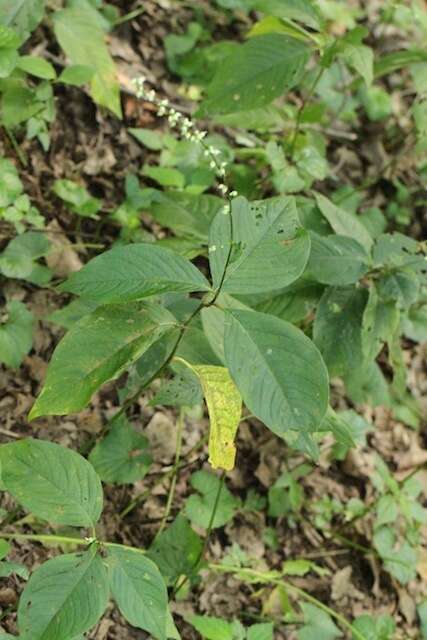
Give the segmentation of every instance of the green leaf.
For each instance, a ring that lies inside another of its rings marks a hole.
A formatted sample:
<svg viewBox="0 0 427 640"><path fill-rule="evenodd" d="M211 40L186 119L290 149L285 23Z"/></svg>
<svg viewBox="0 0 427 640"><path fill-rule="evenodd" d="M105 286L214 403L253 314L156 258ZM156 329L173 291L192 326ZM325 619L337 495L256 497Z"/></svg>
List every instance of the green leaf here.
<svg viewBox="0 0 427 640"><path fill-rule="evenodd" d="M405 336L416 342L427 342L427 303L419 307L417 306L410 309L407 316L403 318L403 331Z"/></svg>
<svg viewBox="0 0 427 640"><path fill-rule="evenodd" d="M37 517L53 523L75 526L87 527L94 526L102 513L103 495L100 481L92 466L80 455L71 450L51 442L31 439L26 439L0 446L0 456L2 480L3 484L16 500Z"/></svg>
<svg viewBox="0 0 427 640"><path fill-rule="evenodd" d="M320 30L322 22L322 17L315 4L309 0L255 0L254 8L259 11L266 14L276 16L280 18L294 20L302 23L314 29Z"/></svg>
<svg viewBox="0 0 427 640"><path fill-rule="evenodd" d="M0 49L4 51L9 50L15 50L19 48L20 44L20 39L18 35L15 30L4 25L0 24Z"/></svg>
<svg viewBox="0 0 427 640"><path fill-rule="evenodd" d="M101 303L122 303L169 291L182 292L207 291L211 288L203 275L187 260L169 250L160 248L153 244L140 244L116 247L98 256L85 265L79 272L73 273L67 281L60 286L60 290L69 292L95 300Z"/></svg>
<svg viewBox="0 0 427 640"><path fill-rule="evenodd" d="M388 615L381 615L375 618L367 613L356 618L353 623L353 628L363 635L366 640L393 640L396 627L395 623L392 617ZM356 637L353 633L353 639L356 640Z"/></svg>
<svg viewBox="0 0 427 640"><path fill-rule="evenodd" d="M274 640L273 637L274 626L273 623L258 623L260 624L255 624L249 627L247 633L247 640Z"/></svg>
<svg viewBox="0 0 427 640"><path fill-rule="evenodd" d="M234 633L234 625L220 618L209 616L192 615L189 619L190 624L196 629L205 640L232 640L235 638Z"/></svg>
<svg viewBox="0 0 427 640"><path fill-rule="evenodd" d="M102 560L97 551L97 547L94 543L85 553L77 553L62 555L49 560L42 565L34 572L22 594L18 609L18 625L20 632L19 640L59 640L59 638L71 638L88 630L95 625L106 609L109 593L107 572Z"/></svg>
<svg viewBox="0 0 427 640"><path fill-rule="evenodd" d="M84 217L91 217L95 218L102 205L101 200L91 196L84 187L70 180L65 179L55 180L53 187L54 193L65 202L70 205L74 212Z"/></svg>
<svg viewBox="0 0 427 640"><path fill-rule="evenodd" d="M23 186L18 174L17 170L14 164L8 159L0 157L0 172L2 176L2 181L0 185L0 208L6 207L13 203L17 197L23 192Z"/></svg>
<svg viewBox="0 0 427 640"><path fill-rule="evenodd" d="M323 295L318 306L313 329L313 338L323 357L331 376L346 374L362 365L363 361L362 334L362 319L368 296L366 289L357 289L352 287L340 288L328 288Z"/></svg>
<svg viewBox="0 0 427 640"><path fill-rule="evenodd" d="M157 566L151 561L136 550L120 547L109 547L107 559L110 569L110 581L112 594L122 614L130 624L147 631L160 640L166 640L166 625L168 613L168 602L166 586Z"/></svg>
<svg viewBox="0 0 427 640"><path fill-rule="evenodd" d="M135 367L138 377L138 384L139 388L149 384L152 380L161 370L173 353L178 343L180 336L180 331L179 327L174 327L166 330L162 336L149 347L135 363Z"/></svg>
<svg viewBox="0 0 427 640"><path fill-rule="evenodd" d="M52 80L56 78L56 73L54 67L46 60L37 56L26 55L20 57L18 63L18 67L29 74L42 79Z"/></svg>
<svg viewBox="0 0 427 640"><path fill-rule="evenodd" d="M207 529L210 523L213 511L221 482L219 478L213 474L202 470L192 474L191 479L191 485L202 495L194 494L189 497L185 505L185 513L192 523L200 527ZM240 504L239 500L232 495L224 484L221 489L215 516L212 523L213 528L221 527L233 518L236 511Z"/></svg>
<svg viewBox="0 0 427 640"><path fill-rule="evenodd" d="M209 461L214 469L219 468L226 470L233 470L235 461L236 451L234 440L240 421L242 406L241 397L226 368L208 365L202 365L192 366L184 361L187 366L199 377L203 390L208 409L210 422L209 443Z"/></svg>
<svg viewBox="0 0 427 640"><path fill-rule="evenodd" d="M11 544L6 540L1 539L0 542L0 560L2 560L7 556L11 549Z"/></svg>
<svg viewBox="0 0 427 640"><path fill-rule="evenodd" d="M316 307L319 300L323 292L323 287L301 279L292 285L276 295L272 295L253 305L255 310L273 315L294 324L299 323L310 315Z"/></svg>
<svg viewBox="0 0 427 640"><path fill-rule="evenodd" d="M142 174L150 178L163 186L182 188L185 186L185 177L183 173L175 168L153 166L145 165L142 171Z"/></svg>
<svg viewBox="0 0 427 640"><path fill-rule="evenodd" d="M207 90L207 97L198 111L198 115L203 116L230 113L265 106L297 84L303 73L310 54L310 49L305 43L282 34L271 33L254 37L238 47L233 53L222 62Z"/></svg>
<svg viewBox="0 0 427 640"><path fill-rule="evenodd" d="M2 0L0 7L0 24L13 28L19 35L22 41L26 40L30 34L38 25L44 14L45 0Z"/></svg>
<svg viewBox="0 0 427 640"><path fill-rule="evenodd" d="M191 407L202 404L203 394L199 379L195 373L187 367L183 366L178 369L179 365L179 359L173 368L178 370L177 374L171 379L165 382L150 402L150 406L162 405L180 407Z"/></svg>
<svg viewBox="0 0 427 640"><path fill-rule="evenodd" d="M320 638L323 640L334 640L341 637L343 635L328 614L314 605L306 603L302 603L301 606L304 616L304 625L297 633L298 640L319 640Z"/></svg>
<svg viewBox="0 0 427 640"><path fill-rule="evenodd" d="M334 235L326 236L320 236L314 232L310 232L311 242L311 251L305 275L311 279L323 284L336 285L347 285L357 282L366 272L368 268L368 256L365 250L357 241L345 236Z"/></svg>
<svg viewBox="0 0 427 640"><path fill-rule="evenodd" d="M94 69L95 73L91 81L91 94L96 103L109 109L118 117L122 115L120 102L119 87L115 65L110 55L104 40L105 34L91 11L80 7L76 7L53 12L53 19L55 35L61 47L74 65L90 66Z"/></svg>
<svg viewBox="0 0 427 640"><path fill-rule="evenodd" d="M44 256L49 252L51 245L48 239L44 234L36 232L26 232L12 239L9 243L4 251L0 254L0 272L8 278L14 278L25 279L31 281L37 266L36 260ZM46 270L47 282L50 278L50 271Z"/></svg>
<svg viewBox="0 0 427 640"><path fill-rule="evenodd" d="M157 536L151 546L148 553L148 557L155 562L168 584L173 584L178 577L182 576L187 576L191 577L197 574L199 567L199 560L203 547L203 540L193 531L185 517L179 514L171 526Z"/></svg>
<svg viewBox="0 0 427 640"><path fill-rule="evenodd" d="M416 302L419 296L420 284L418 277L412 270L406 269L400 269L384 275L378 281L378 292L380 296L385 302L394 301L400 309L407 309Z"/></svg>
<svg viewBox="0 0 427 640"><path fill-rule="evenodd" d="M95 310L98 305L96 302L78 298L47 316L47 320L56 324L66 329L70 329L75 323Z"/></svg>
<svg viewBox="0 0 427 640"><path fill-rule="evenodd" d="M231 208L232 224L232 252L228 261L231 228L229 216L220 211L213 221L209 236L209 260L214 286L218 287L222 283L221 291L233 294L265 293L267 291L284 288L298 278L304 270L309 256L310 246L310 239L308 234L300 225L294 199L281 197L249 204L242 196L234 200ZM224 269L227 263L226 273L222 281Z"/></svg>
<svg viewBox="0 0 427 640"><path fill-rule="evenodd" d="M406 540L401 541L396 545L396 535L394 530L388 525L381 527L374 532L373 543L384 562L384 568L402 584L406 584L410 581L415 579L416 573L417 554L415 549L411 547Z"/></svg>
<svg viewBox="0 0 427 640"><path fill-rule="evenodd" d="M373 50L368 46L361 44L356 44L349 42L343 42L343 58L348 65L350 67L356 71L364 80L368 88L372 83L374 75L374 57Z"/></svg>
<svg viewBox="0 0 427 640"><path fill-rule="evenodd" d="M178 235L187 235L206 241L208 236L210 224L220 208L224 207L224 202L219 198L215 196L202 194L198 195L176 192L167 192L165 193L159 193L157 198L150 208L150 213L155 220L163 226L172 230Z"/></svg>
<svg viewBox="0 0 427 640"><path fill-rule="evenodd" d="M147 473L152 462L152 458L148 452L148 441L146 437L136 431L128 422L125 417L121 416L113 421L109 433L93 448L88 459L103 482L120 484L133 483L142 479Z"/></svg>
<svg viewBox="0 0 427 640"><path fill-rule="evenodd" d="M222 363L225 364L224 343L225 327L226 317L223 308L232 308L246 310L250 310L250 308L228 294L220 294L217 299L218 306L209 306L202 309L200 315L204 332L213 350Z"/></svg>
<svg viewBox="0 0 427 640"><path fill-rule="evenodd" d="M34 318L32 313L28 310L24 304L16 300L12 300L2 312L0 323L0 361L9 367L14 368L19 367L21 363L32 347Z"/></svg>
<svg viewBox="0 0 427 640"><path fill-rule="evenodd" d="M423 49L406 49L397 51L381 56L375 63L374 71L375 73L375 78L378 78L413 64L427 61L427 52Z"/></svg>
<svg viewBox="0 0 427 640"><path fill-rule="evenodd" d="M13 71L15 69L19 59L19 55L15 49L0 48L0 79L8 78Z"/></svg>
<svg viewBox="0 0 427 640"><path fill-rule="evenodd" d="M23 565L15 562L4 561L0 563L0 578L5 578L9 577L14 574L20 577L25 580L28 580L30 574L27 568ZM1 640L1 635L0 639Z"/></svg>
<svg viewBox="0 0 427 640"><path fill-rule="evenodd" d="M135 138L139 142L151 150L158 151L162 149L164 145L163 138L163 133L151 129L135 128L129 128L128 130Z"/></svg>
<svg viewBox="0 0 427 640"><path fill-rule="evenodd" d="M164 308L154 305L134 303L126 305L112 305L99 308L76 323L57 346L51 360L44 386L30 413L29 419L32 420L42 415L62 415L79 411L86 406L91 397L102 384L118 376L134 361L139 357L175 323L174 317Z"/></svg>
<svg viewBox="0 0 427 640"><path fill-rule="evenodd" d="M43 103L37 100L35 92L26 87L13 85L4 92L1 105L2 109L1 115L3 122L6 126L13 127L18 125L22 122L28 120L40 111L43 107Z"/></svg>
<svg viewBox="0 0 427 640"><path fill-rule="evenodd" d="M390 342L398 329L400 318L400 313L395 304L383 302L379 297L375 286L371 285L369 289L369 297L363 314L362 325L362 345L365 361L369 362L376 358L385 343Z"/></svg>
<svg viewBox="0 0 427 640"><path fill-rule="evenodd" d="M344 209L337 206L327 198L320 193L316 193L315 196L317 205L323 215L337 234L350 237L357 241L366 249L370 249L373 243L373 239L365 227L356 216Z"/></svg>
<svg viewBox="0 0 427 640"><path fill-rule="evenodd" d="M91 81L95 73L95 69L93 67L85 65L71 65L65 68L60 75L58 79L60 82L74 86L81 86Z"/></svg>
<svg viewBox="0 0 427 640"><path fill-rule="evenodd" d="M225 337L225 355L226 363L248 409L267 425L273 432L282 437L290 430L315 431L327 412L329 391L327 370L319 353L313 342L294 326L275 317L253 311L227 310L227 314L228 318Z"/></svg>

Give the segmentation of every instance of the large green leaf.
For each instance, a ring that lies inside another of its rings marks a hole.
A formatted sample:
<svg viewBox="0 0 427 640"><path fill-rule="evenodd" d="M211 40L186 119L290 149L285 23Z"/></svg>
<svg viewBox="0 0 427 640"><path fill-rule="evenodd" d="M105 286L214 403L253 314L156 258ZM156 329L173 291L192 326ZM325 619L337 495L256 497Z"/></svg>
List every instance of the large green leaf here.
<svg viewBox="0 0 427 640"><path fill-rule="evenodd" d="M298 278L305 268L310 253L310 237L300 224L294 198L282 197L249 203L244 197L234 199L230 214L218 213L212 224L209 237L209 257L214 286L218 287L222 283L221 290L228 293L241 294L257 293L284 288ZM227 265L230 243L232 236L232 251ZM226 263L227 267L223 282L222 278Z"/></svg>
<svg viewBox="0 0 427 640"><path fill-rule="evenodd" d="M135 363L135 371L138 377L138 386L141 388L149 384L158 373L159 375L162 369L173 353L178 343L181 333L179 327L172 327L165 332L161 337L151 345Z"/></svg>
<svg viewBox="0 0 427 640"><path fill-rule="evenodd" d="M80 319L65 336L56 348L51 360L44 386L30 413L30 420L42 415L62 415L79 411L89 402L92 395L103 383L118 376L123 370L139 357L157 340L175 324L175 319L167 310L157 305L138 303L133 303L126 305L110 305L97 308L93 313Z"/></svg>
<svg viewBox="0 0 427 640"><path fill-rule="evenodd" d="M108 575L102 560L97 551L97 546L93 544L85 553L66 554L49 560L39 567L31 577L20 599L18 611L18 625L20 632L19 640L61 640L70 639L90 629L97 622L104 612L107 605L109 592L108 585Z"/></svg>
<svg viewBox="0 0 427 640"><path fill-rule="evenodd" d="M8 305L6 309L6 313L3 312L3 322L0 323L0 362L5 364L10 367L19 367L23 359L31 349L33 338L33 327L34 319L32 314L23 303L13 299Z"/></svg>
<svg viewBox="0 0 427 640"><path fill-rule="evenodd" d="M335 233L352 238L360 243L366 250L370 249L373 243L372 237L358 217L344 209L339 207L327 198L318 192L316 195L316 202L322 214L328 221Z"/></svg>
<svg viewBox="0 0 427 640"><path fill-rule="evenodd" d="M209 290L209 284L202 274L189 261L169 250L158 247L152 244L140 244L116 247L96 257L83 267L80 271L73 273L67 281L61 285L60 289L95 300L101 303L122 303L169 291L182 292L205 291Z"/></svg>
<svg viewBox="0 0 427 640"><path fill-rule="evenodd" d="M307 267L306 275L312 279L323 284L338 285L347 285L357 282L366 272L368 268L368 255L362 246L355 240L346 236L335 235L325 236L321 236L311 231L311 251L309 261Z"/></svg>
<svg viewBox="0 0 427 640"><path fill-rule="evenodd" d="M302 75L310 53L310 49L305 43L282 34L271 33L254 37L239 47L227 58L219 66L214 77L207 90L207 97L200 107L198 114L204 116L212 114L223 114L257 108L268 104L294 86L298 82Z"/></svg>
<svg viewBox="0 0 427 640"><path fill-rule="evenodd" d="M368 296L367 290L350 287L341 288L335 287L326 290L320 301L315 318L313 333L314 340L327 364L330 375L343 375L355 370L363 364L362 332L362 325L363 315Z"/></svg>
<svg viewBox="0 0 427 640"><path fill-rule="evenodd" d="M202 309L200 314L203 328L206 337L213 351L223 364L225 363L224 346L225 324L226 317L223 308L243 309L250 310L250 307L242 303L228 294L221 294L217 298L218 306L209 306Z"/></svg>
<svg viewBox="0 0 427 640"><path fill-rule="evenodd" d="M92 67L95 71L91 81L91 93L95 102L108 108L119 117L121 117L121 109L118 80L115 65L110 55L104 39L105 35L103 30L94 16L94 12L83 7L76 7L54 12L53 19L55 34L58 41L73 65L83 65Z"/></svg>
<svg viewBox="0 0 427 640"><path fill-rule="evenodd" d="M110 567L110 583L113 596L122 614L130 624L147 631L160 640L166 640L166 625L168 614L168 602L166 586L158 568L154 563L136 550L119 547L109 547L107 560Z"/></svg>
<svg viewBox="0 0 427 640"><path fill-rule="evenodd" d="M0 24L5 26L12 27L19 35L22 41L27 39L32 31L34 30L42 19L44 12L45 0L2 0L0 3Z"/></svg>
<svg viewBox="0 0 427 640"><path fill-rule="evenodd" d="M16 500L37 517L42 518L52 523L74 526L91 527L96 523L100 516L103 504L103 495L100 481L92 466L80 455L71 450L51 442L30 439L20 441L4 445L0 448L1 475L3 484Z"/></svg>
<svg viewBox="0 0 427 640"><path fill-rule="evenodd" d="M212 195L195 195L187 193L173 192L166 192L158 195L155 203L150 206L150 213L154 219L163 226L171 229L178 235L185 235L194 236L205 241L207 238L210 224L215 215L225 203L219 198Z"/></svg>
<svg viewBox="0 0 427 640"><path fill-rule="evenodd" d="M295 20L303 23L314 29L319 29L322 22L322 18L320 13L315 4L310 0L255 0L254 8L263 13L285 19Z"/></svg>
<svg viewBox="0 0 427 640"><path fill-rule="evenodd" d="M278 318L253 311L229 310L227 312L228 319L225 336L225 356L226 362L248 409L266 424L273 432L282 437L290 430L316 431L327 411L329 394L327 370L318 350L310 339L294 326Z"/></svg>

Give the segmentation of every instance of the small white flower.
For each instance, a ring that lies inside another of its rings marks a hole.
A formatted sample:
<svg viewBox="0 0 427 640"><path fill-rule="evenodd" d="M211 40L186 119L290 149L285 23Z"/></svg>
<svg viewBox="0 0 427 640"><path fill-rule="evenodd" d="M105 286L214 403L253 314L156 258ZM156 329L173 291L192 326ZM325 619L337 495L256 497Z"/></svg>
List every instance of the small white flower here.
<svg viewBox="0 0 427 640"><path fill-rule="evenodd" d="M218 189L223 195L227 194L228 190L228 187L224 184L220 184L218 185Z"/></svg>
<svg viewBox="0 0 427 640"><path fill-rule="evenodd" d="M231 191L229 195L233 198L238 196L238 192L234 190L232 191Z"/></svg>

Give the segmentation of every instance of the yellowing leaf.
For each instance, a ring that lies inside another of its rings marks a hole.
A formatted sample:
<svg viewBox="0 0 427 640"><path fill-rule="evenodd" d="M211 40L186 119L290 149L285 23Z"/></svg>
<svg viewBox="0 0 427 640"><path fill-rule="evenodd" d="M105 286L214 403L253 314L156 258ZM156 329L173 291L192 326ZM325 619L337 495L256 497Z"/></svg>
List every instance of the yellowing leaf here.
<svg viewBox="0 0 427 640"><path fill-rule="evenodd" d="M242 403L240 394L227 369L221 366L209 365L202 365L192 366L180 358L178 359L183 362L199 377L203 390L210 418L209 452L209 461L213 468L220 468L226 470L234 469L236 450L234 441L241 415Z"/></svg>

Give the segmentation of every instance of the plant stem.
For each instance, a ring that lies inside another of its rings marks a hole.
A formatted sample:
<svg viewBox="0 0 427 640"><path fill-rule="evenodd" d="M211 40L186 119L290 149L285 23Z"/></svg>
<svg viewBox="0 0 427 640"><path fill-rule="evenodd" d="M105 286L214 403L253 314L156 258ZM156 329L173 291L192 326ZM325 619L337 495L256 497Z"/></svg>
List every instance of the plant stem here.
<svg viewBox="0 0 427 640"><path fill-rule="evenodd" d="M166 505L165 512L158 531L157 536L162 532L166 525L171 509L175 493L176 486L179 468L180 466L180 459L182 447L182 443L184 422L184 411L181 407L179 414L177 425L176 448L174 465L171 471L171 482Z"/></svg>
<svg viewBox="0 0 427 640"><path fill-rule="evenodd" d="M114 22L113 26L115 27L120 25L137 17L143 13L144 13L145 9L144 7L140 7L122 16L116 20Z"/></svg>
<svg viewBox="0 0 427 640"><path fill-rule="evenodd" d="M64 544L89 545L88 540L77 538L57 535L41 534L24 534L16 532L10 533L6 533L0 532L0 538L6 539L27 540L38 542L43 542L55 544Z"/></svg>
<svg viewBox="0 0 427 640"><path fill-rule="evenodd" d="M25 154L21 149L14 135L12 130L8 127L4 126L7 135L19 159L21 163L24 167L27 167L28 162Z"/></svg>
<svg viewBox="0 0 427 640"><path fill-rule="evenodd" d="M225 475L226 471L222 471L219 484L210 518L203 545L193 565L191 573L195 570L201 561L207 549L213 527L213 525L218 507L223 486L224 486ZM176 581L172 593L172 597L175 597L181 589L189 580L189 576L187 574L180 584L178 584L179 577Z"/></svg>
<svg viewBox="0 0 427 640"><path fill-rule="evenodd" d="M291 162L294 157L296 143L300 129L302 116L304 109L307 103L311 98L315 90L325 71L325 67L321 66L314 80L312 85L309 90L307 95L302 101L297 113L294 130L290 145L290 153L289 151Z"/></svg>
<svg viewBox="0 0 427 640"><path fill-rule="evenodd" d="M99 541L94 538L88 539L50 534L23 534L18 532L8 533L0 532L0 539L21 540L25 540L50 544L74 544L80 546L89 546L93 542L97 542L104 547L111 548L122 548L139 553L145 554L146 550L119 543Z"/></svg>
<svg viewBox="0 0 427 640"><path fill-rule="evenodd" d="M351 631L355 640L367 640L367 638L363 635L343 616L301 588L296 586L280 577L275 577L270 574L247 568L236 567L214 563L210 563L209 568L214 571L226 573L231 573L239 575L245 575L250 578L260 581L258 582L275 584L283 586L287 589L292 590L297 594L338 621L341 625Z"/></svg>
<svg viewBox="0 0 427 640"><path fill-rule="evenodd" d="M172 474L173 468L164 473L154 484L152 487L139 494L120 512L119 517L122 518L132 511L139 503L151 494L153 488L157 486L162 483L165 478ZM186 457L190 455L198 449L205 444L208 438L208 434L207 434L187 452ZM187 463L183 462L179 464L179 469L194 463Z"/></svg>

